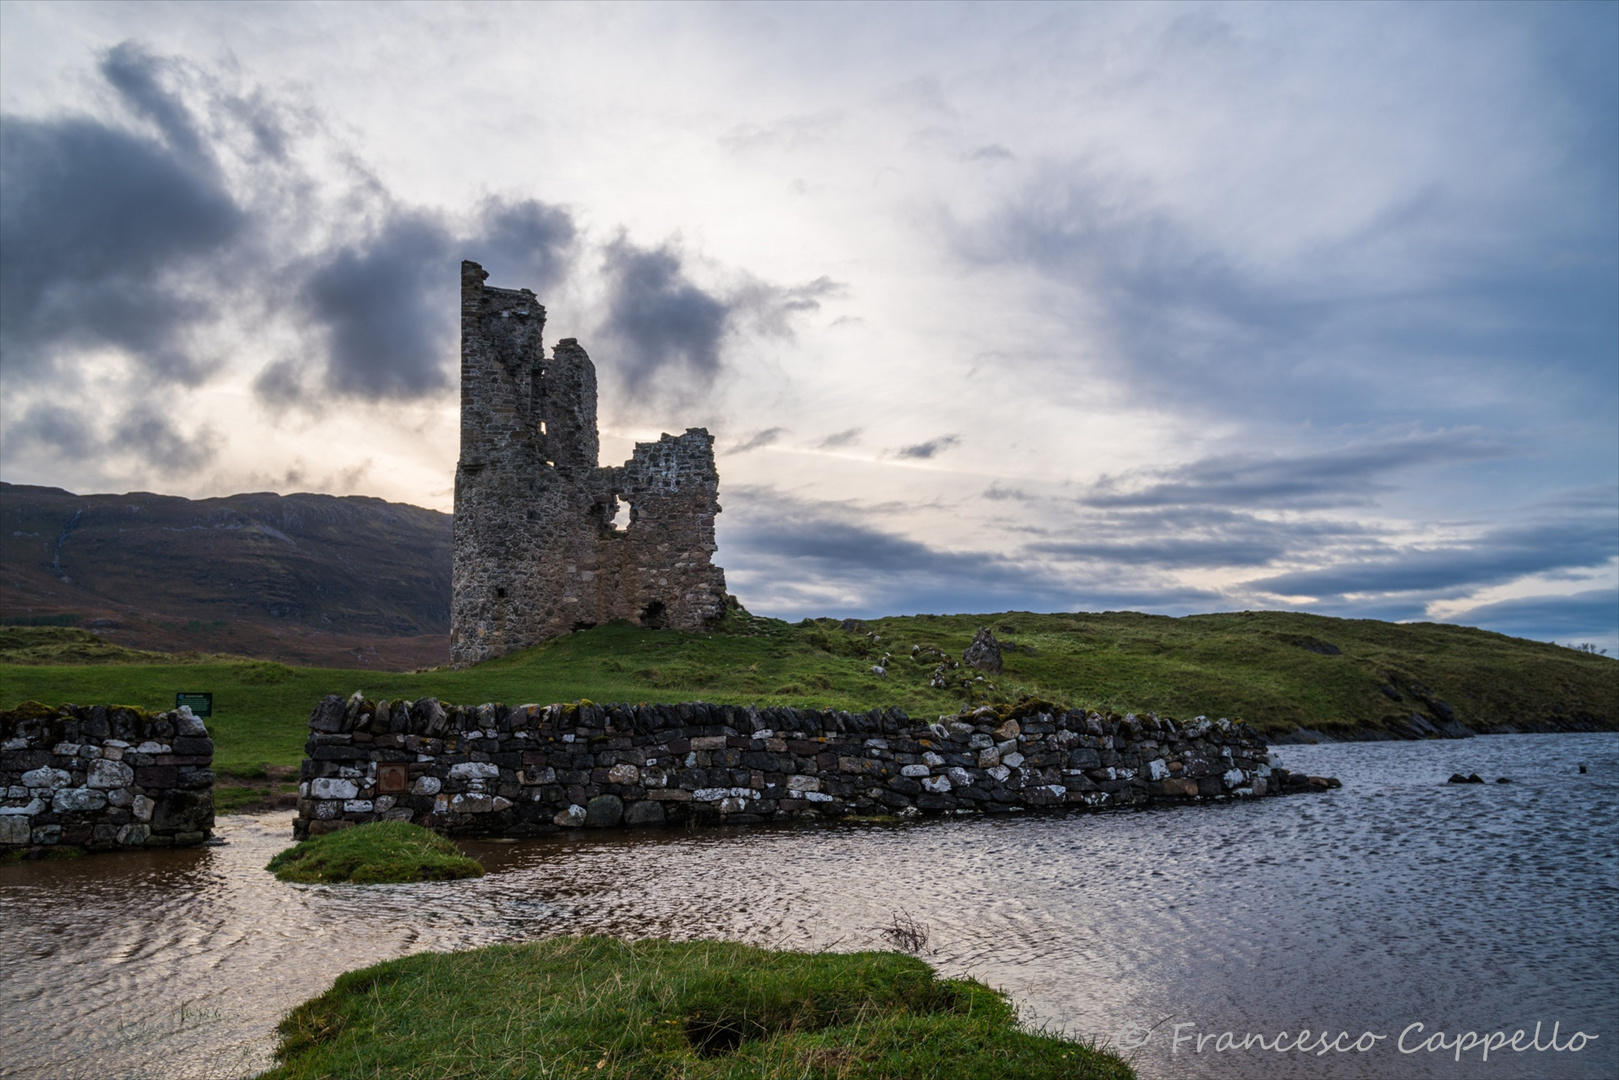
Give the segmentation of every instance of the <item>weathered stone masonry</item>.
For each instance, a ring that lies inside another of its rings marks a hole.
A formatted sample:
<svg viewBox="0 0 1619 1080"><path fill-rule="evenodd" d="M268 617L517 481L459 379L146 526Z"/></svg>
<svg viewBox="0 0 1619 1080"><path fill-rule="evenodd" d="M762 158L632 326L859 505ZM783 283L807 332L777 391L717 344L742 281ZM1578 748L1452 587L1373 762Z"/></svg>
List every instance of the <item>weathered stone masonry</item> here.
<svg viewBox="0 0 1619 1080"><path fill-rule="evenodd" d="M186 708L156 715L121 706L61 706L55 709L27 703L0 716L0 847L69 845L92 849L193 846L209 839L214 822L212 758L214 747L203 723Z"/></svg>
<svg viewBox="0 0 1619 1080"><path fill-rule="evenodd" d="M462 263L461 453L456 475L451 646L453 663L469 664L613 619L628 619L655 628L706 629L723 613L726 595L723 571L712 563L718 484L710 434L702 428L636 445L632 459L620 467L599 467L596 375L590 358L574 339L562 339L547 359L542 342L545 312L531 291L490 288L478 263ZM614 527L621 501L629 506L627 527Z"/></svg>
<svg viewBox="0 0 1619 1080"><path fill-rule="evenodd" d="M312 713L295 830L299 838L378 819L408 820L451 834L512 836L551 832L563 827L767 821L860 814L918 815L957 811L1007 812L1030 808L1094 808L1249 797L1323 788L1330 783L1270 768L1267 749L1245 725L1202 719L1186 724L1152 717L1040 712L1003 719L990 709L920 725L896 709L863 713L688 704L669 705L446 706L433 699L373 702L358 695L326 698Z"/></svg>

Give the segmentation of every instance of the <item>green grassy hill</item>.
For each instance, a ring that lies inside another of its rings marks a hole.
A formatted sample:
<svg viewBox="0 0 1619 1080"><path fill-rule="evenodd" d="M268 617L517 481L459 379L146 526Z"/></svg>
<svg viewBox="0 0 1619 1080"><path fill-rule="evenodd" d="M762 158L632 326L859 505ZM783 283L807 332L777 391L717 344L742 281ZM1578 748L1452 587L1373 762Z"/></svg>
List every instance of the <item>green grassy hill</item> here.
<svg viewBox="0 0 1619 1080"><path fill-rule="evenodd" d="M76 629L7 627L0 631L0 707L26 700L122 703L171 708L176 691L210 691L215 694L216 768L243 776L262 775L265 766L294 766L301 758L308 712L323 694L362 691L372 698L435 696L450 702L682 701L867 709L896 704L919 718L957 711L964 703L1013 700L1028 695L1106 711L1242 718L1272 739L1288 738L1301 727L1339 738L1406 738L1459 724L1472 731L1619 730L1619 661L1452 624L1402 624L1269 612L1170 617L1123 613L1045 615L1018 612L984 616L918 616L875 619L848 630L831 619L793 624L739 614L719 633L701 636L610 624L464 670L437 669L408 673L309 668L220 656L178 657L120 650ZM1004 646L1005 671L979 681L973 668L951 668L979 626L989 626ZM886 676L871 671L887 655Z"/></svg>

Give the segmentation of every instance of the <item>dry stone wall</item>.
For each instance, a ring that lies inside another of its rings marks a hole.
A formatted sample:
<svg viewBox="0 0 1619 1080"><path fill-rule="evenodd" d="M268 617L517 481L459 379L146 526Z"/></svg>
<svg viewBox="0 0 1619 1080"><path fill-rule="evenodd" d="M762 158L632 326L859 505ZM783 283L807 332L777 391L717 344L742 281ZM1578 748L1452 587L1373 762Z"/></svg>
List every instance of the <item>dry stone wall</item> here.
<svg viewBox="0 0 1619 1080"><path fill-rule="evenodd" d="M0 846L10 849L67 845L93 850L200 845L210 838L214 822L212 762L214 747L203 722L186 709L155 714L127 707L66 705L53 709L30 702L0 714Z"/></svg>
<svg viewBox="0 0 1619 1080"><path fill-rule="evenodd" d="M448 706L432 699L373 702L359 695L327 698L312 712L295 829L299 839L377 819L406 820L452 834L518 836L574 827L777 821L860 814L1004 813L1028 809L1095 808L1232 799L1323 789L1337 783L1271 768L1266 746L1242 723L1064 712L988 709L920 724L895 708L864 713L704 704Z"/></svg>
<svg viewBox="0 0 1619 1080"><path fill-rule="evenodd" d="M542 340L546 311L531 291L488 287L484 270L469 261L462 266L461 448L455 484L451 650L454 663L469 664L610 620L625 619L656 628L706 630L723 614L727 597L723 570L713 565L718 485L711 435L699 427L635 446L632 458L621 466L599 467L596 375L591 359L575 339L562 339L547 357ZM627 523L618 513L627 504Z"/></svg>

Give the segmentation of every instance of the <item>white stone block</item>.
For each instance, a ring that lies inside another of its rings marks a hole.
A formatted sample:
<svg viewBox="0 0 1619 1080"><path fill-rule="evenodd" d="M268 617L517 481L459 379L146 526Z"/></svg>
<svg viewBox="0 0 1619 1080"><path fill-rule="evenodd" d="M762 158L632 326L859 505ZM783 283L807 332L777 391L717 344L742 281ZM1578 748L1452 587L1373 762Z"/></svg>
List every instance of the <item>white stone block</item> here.
<svg viewBox="0 0 1619 1080"><path fill-rule="evenodd" d="M313 779L310 783L310 791L313 798L325 800L344 800L353 799L358 796L358 786L350 779L325 777Z"/></svg>

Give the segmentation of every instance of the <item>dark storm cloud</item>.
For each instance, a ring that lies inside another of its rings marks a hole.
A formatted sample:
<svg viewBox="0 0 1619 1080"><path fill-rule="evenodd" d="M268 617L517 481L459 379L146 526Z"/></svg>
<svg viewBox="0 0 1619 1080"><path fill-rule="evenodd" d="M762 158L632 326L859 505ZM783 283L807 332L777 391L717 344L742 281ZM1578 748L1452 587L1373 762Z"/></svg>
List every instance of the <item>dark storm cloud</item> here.
<svg viewBox="0 0 1619 1080"><path fill-rule="evenodd" d="M320 384L312 388L298 378L295 366L280 360L262 371L254 386L266 404L283 405L314 392L369 398L414 399L439 392L453 384L455 360L460 258L478 260L501 287L525 287L541 291L557 282L569 268L577 230L566 211L532 200L509 201L493 199L484 202L475 221L459 232L445 216L399 205L387 205L379 224L367 237L321 256L306 272L299 297L308 321L326 339L325 363Z"/></svg>
<svg viewBox="0 0 1619 1080"><path fill-rule="evenodd" d="M1619 594L1611 589L1596 589L1568 595L1545 595L1506 600L1475 607L1447 621L1455 621L1515 636L1554 637L1566 643L1575 644L1591 640L1610 641L1619 633Z"/></svg>
<svg viewBox="0 0 1619 1080"><path fill-rule="evenodd" d="M1213 456L1171 469L1149 471L1101 479L1081 501L1095 507L1138 507L1198 504L1213 506L1282 506L1294 508L1355 505L1370 502L1373 496L1395 489L1389 478L1401 470L1506 457L1513 449L1474 431L1413 435L1294 456L1239 454Z"/></svg>
<svg viewBox="0 0 1619 1080"><path fill-rule="evenodd" d="M335 393L371 398L413 398L433 393L450 386L449 358L453 350L455 324L450 318L459 281L450 231L433 215L403 211L392 215L366 240L334 252L306 275L299 297L311 322L323 331L326 341L325 388Z"/></svg>
<svg viewBox="0 0 1619 1080"><path fill-rule="evenodd" d="M907 611L1095 610L1144 606L1198 610L1218 602L1216 595L1168 582L1160 583L1136 577L1126 580L1106 571L1072 578L1045 558L1026 552L949 551L887 530L881 526L897 507L859 508L849 504L801 500L769 488L735 488L727 498L727 513L721 523L723 560L736 592L759 610L786 616L827 613L829 598L856 592L861 601L839 613L865 616Z"/></svg>
<svg viewBox="0 0 1619 1080"><path fill-rule="evenodd" d="M132 87L152 99L144 104L162 115L172 140L188 144L184 153L153 139L82 117L41 121L7 116L0 130L0 333L8 382L50 379L57 361L73 351L101 347L122 349L159 383L196 384L211 365L188 350L187 330L213 313L214 297L194 279L226 255L248 230L251 222L198 151L180 110L143 83Z"/></svg>
<svg viewBox="0 0 1619 1080"><path fill-rule="evenodd" d="M291 358L283 358L269 364L258 373L252 384L253 391L262 403L276 410L286 409L303 403L311 392L304 367Z"/></svg>
<svg viewBox="0 0 1619 1080"><path fill-rule="evenodd" d="M165 75L172 79L178 72L178 66L172 60L153 56L136 43L125 41L104 53L99 69L103 77L120 95L125 105L134 113L157 127L168 144L178 155L198 161L212 161L200 137L194 118L178 96L161 82Z"/></svg>
<svg viewBox="0 0 1619 1080"><path fill-rule="evenodd" d="M271 319L289 317L314 339L307 355L273 361L253 381L256 396L274 409L317 408L335 397L409 399L442 392L452 384L458 260L478 257L493 273L536 289L554 285L570 267L577 232L568 212L530 199L488 199L468 218L455 219L400 204L368 177L350 194L371 230L305 254L295 248L323 227L314 182L291 154L283 105L258 93L232 94L183 63L124 42L104 53L98 71L136 127L85 117L38 120L6 116L0 135L0 336L9 388L70 384L85 351L110 346L130 358L144 372L141 392L160 394L171 384L198 385L217 368L219 358L200 351L195 334L248 297ZM156 465L178 469L204 460L144 424ZM244 171L248 186L233 194L223 179L222 154L257 164Z"/></svg>
<svg viewBox="0 0 1619 1080"><path fill-rule="evenodd" d="M969 263L1030 268L1067 296L1063 319L1095 345L1086 356L1111 370L1133 399L1181 411L1257 420L1310 418L1319 425L1421 419L1430 425L1501 424L1537 428L1582 414L1607 427L1619 400L1619 207L1613 4L1494 8L1487 33L1507 36L1522 65L1496 71L1458 69L1479 94L1444 106L1446 123L1428 135L1442 155L1359 178L1351 165L1337 183L1300 175L1300 183L1321 183L1322 209L1303 219L1296 208L1277 213L1281 235L1263 233L1268 207L1248 204L1221 222L1196 193L1131 184L1097 157L1033 162L996 211L946 231ZM1476 8L1430 8L1428 32L1445 25L1457 41L1479 28ZM1342 113L1315 117L1321 131L1343 122L1347 141L1368 118L1346 101ZM1440 118L1416 113L1409 129L1393 118L1376 121L1392 135L1415 137ZM1375 206L1352 196L1376 189ZM1367 164L1387 150L1367 144Z"/></svg>
<svg viewBox="0 0 1619 1080"><path fill-rule="evenodd" d="M621 236L606 247L603 268L609 283L605 329L617 348L613 364L632 396L644 393L657 373L675 369L701 386L712 382L721 366L720 347L731 308L725 301L692 283L686 276L680 254L670 245L651 249L638 247Z"/></svg>
<svg viewBox="0 0 1619 1080"><path fill-rule="evenodd" d="M800 286L780 286L754 280L728 294L727 301L732 323L744 323L756 332L781 337L791 337L793 319L821 309L821 300L846 293L846 286L826 276Z"/></svg>
<svg viewBox="0 0 1619 1080"><path fill-rule="evenodd" d="M723 368L722 348L727 335L747 330L773 336L792 336L792 319L818 309L823 298L841 293L844 287L826 276L800 286L780 286L753 280L728 290L711 291L698 286L688 276L684 256L673 242L654 248L640 247L621 235L605 247L602 268L609 285L603 331L611 343L611 365L632 398L646 396L659 376L667 372L691 386L709 386Z"/></svg>
<svg viewBox="0 0 1619 1080"><path fill-rule="evenodd" d="M1172 570L1267 566L1299 550L1334 551L1354 556L1387 550L1380 540L1362 527L1349 523L1300 519L1272 520L1243 511L1213 506L1189 506L1106 512L1089 515L1066 528L1066 534L1030 542L1027 551L1057 559L1131 566L1151 566Z"/></svg>
<svg viewBox="0 0 1619 1080"><path fill-rule="evenodd" d="M111 446L123 451L133 451L150 467L165 475L182 475L194 472L212 460L216 454L216 445L212 431L203 428L188 435L180 429L174 417L165 414L151 403L139 403L120 417L114 428Z"/></svg>
<svg viewBox="0 0 1619 1080"><path fill-rule="evenodd" d="M471 234L463 239L462 248L470 253L464 256L480 263L490 274L490 283L501 287L530 288L540 294L563 279L572 268L578 231L570 214L564 209L531 199L509 200L492 198L484 201Z"/></svg>
<svg viewBox="0 0 1619 1080"><path fill-rule="evenodd" d="M1615 528L1609 492L1550 509L1532 520L1487 530L1475 540L1393 550L1362 560L1340 562L1321 568L1277 575L1248 582L1247 587L1279 595L1343 598L1348 595L1408 592L1456 593L1508 582L1525 575L1553 573L1600 567L1619 554L1619 531Z"/></svg>
<svg viewBox="0 0 1619 1080"><path fill-rule="evenodd" d="M47 403L34 404L14 419L9 419L0 438L6 453L28 448L44 448L60 459L95 465L114 455L134 457L144 468L166 476L186 475L213 461L218 446L216 433L204 426L189 432L182 431L176 421L149 402L137 401L119 414L108 417L93 409L73 408Z"/></svg>
<svg viewBox="0 0 1619 1080"><path fill-rule="evenodd" d="M938 453L960 442L959 436L947 434L921 443L896 449L892 452L895 457L905 459L926 460L934 458Z"/></svg>

